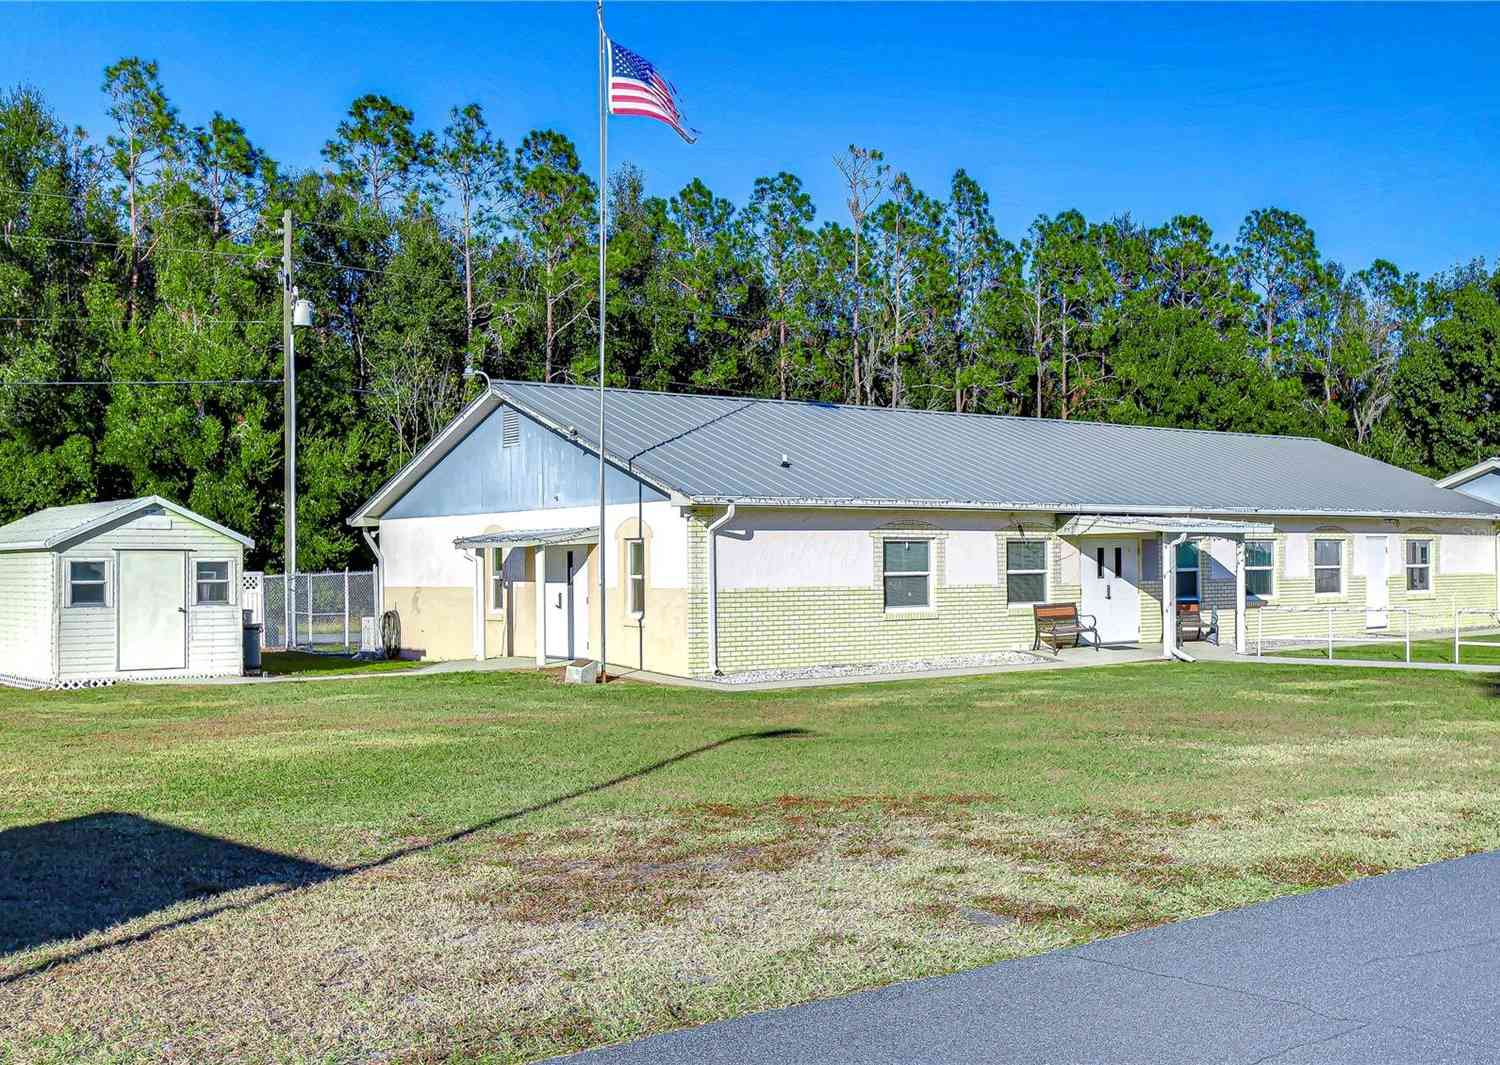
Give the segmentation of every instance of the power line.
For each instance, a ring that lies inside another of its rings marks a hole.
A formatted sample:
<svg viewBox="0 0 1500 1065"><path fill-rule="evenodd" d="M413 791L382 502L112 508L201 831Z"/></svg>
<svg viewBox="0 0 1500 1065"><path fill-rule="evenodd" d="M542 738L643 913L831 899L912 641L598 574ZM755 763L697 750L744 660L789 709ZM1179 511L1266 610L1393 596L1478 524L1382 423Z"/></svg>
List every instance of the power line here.
<svg viewBox="0 0 1500 1065"><path fill-rule="evenodd" d="M46 380L42 379L10 381L0 380L0 387L10 388L23 387L107 387L130 386L208 386L282 384L282 378L237 378L232 379L128 379L82 380Z"/></svg>
<svg viewBox="0 0 1500 1065"><path fill-rule="evenodd" d="M104 316L15 316L0 314L0 322L31 323L53 322L62 323L77 323L95 321L112 322L117 320ZM214 324L251 325L263 325L280 324L276 320L264 319L239 319L203 316L194 316L190 319L179 324L209 323Z"/></svg>
<svg viewBox="0 0 1500 1065"><path fill-rule="evenodd" d="M139 242L101 241L92 239L52 237L29 234L11 234L4 238L7 242L26 241L63 244L67 245L122 249L149 245L145 242ZM204 249L162 246L153 250L152 254L194 254L228 259L243 263L246 256L269 257L268 252L250 248L236 249L232 251L220 249Z"/></svg>

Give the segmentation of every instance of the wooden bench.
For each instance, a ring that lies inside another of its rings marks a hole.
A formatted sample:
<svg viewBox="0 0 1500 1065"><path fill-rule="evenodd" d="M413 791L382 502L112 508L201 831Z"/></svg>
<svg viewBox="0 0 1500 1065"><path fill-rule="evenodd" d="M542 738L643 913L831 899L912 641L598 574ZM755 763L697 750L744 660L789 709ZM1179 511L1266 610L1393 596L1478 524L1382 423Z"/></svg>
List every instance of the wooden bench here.
<svg viewBox="0 0 1500 1065"><path fill-rule="evenodd" d="M1044 642L1051 647L1055 657L1064 643L1071 647L1079 646L1082 635L1091 634L1096 652L1100 644L1097 628L1097 619L1091 615L1080 615L1076 603L1040 603L1033 606L1035 630L1034 650L1039 650Z"/></svg>

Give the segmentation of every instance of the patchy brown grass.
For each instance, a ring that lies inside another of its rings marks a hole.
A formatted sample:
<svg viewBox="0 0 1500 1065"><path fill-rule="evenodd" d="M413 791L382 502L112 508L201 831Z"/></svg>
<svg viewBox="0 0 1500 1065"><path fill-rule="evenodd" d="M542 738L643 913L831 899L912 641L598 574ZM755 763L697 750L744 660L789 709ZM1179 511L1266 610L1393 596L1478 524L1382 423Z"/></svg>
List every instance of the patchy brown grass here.
<svg viewBox="0 0 1500 1065"><path fill-rule="evenodd" d="M32 698L0 694L0 831L112 809L319 863L333 872L317 882L237 886L213 868L182 878L175 900L116 925L0 955L0 1060L4 1065L281 1064L382 1060L423 1065L499 1065L914 977L954 971L1500 845L1500 701L1472 679L1438 676L1326 677L1314 669L1246 671L1219 667L1089 671L762 696L686 693L625 684L584 691L521 676L299 686L261 704L259 691L124 690Z"/></svg>

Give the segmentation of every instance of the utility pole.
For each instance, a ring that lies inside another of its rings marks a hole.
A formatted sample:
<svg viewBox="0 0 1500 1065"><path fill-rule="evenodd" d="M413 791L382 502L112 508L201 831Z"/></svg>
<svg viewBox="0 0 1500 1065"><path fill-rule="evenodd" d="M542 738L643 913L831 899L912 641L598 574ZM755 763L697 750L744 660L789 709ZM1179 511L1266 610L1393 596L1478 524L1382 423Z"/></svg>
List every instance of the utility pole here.
<svg viewBox="0 0 1500 1065"><path fill-rule="evenodd" d="M293 238L293 213L288 207L283 214L283 255L282 264L283 310L284 396L284 570L289 580L296 572L296 404L293 317L292 252Z"/></svg>

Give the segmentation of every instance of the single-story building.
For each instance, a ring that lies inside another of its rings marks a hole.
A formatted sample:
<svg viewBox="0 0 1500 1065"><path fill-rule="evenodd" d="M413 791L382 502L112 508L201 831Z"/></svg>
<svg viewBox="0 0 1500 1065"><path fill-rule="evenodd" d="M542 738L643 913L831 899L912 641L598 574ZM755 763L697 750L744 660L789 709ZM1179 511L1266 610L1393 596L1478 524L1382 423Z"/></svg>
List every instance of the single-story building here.
<svg viewBox="0 0 1500 1065"><path fill-rule="evenodd" d="M26 687L76 687L130 680L237 675L242 671L243 642L239 592L244 552L254 541L159 496L65 506L44 509L0 528L0 683Z"/></svg>
<svg viewBox="0 0 1500 1065"><path fill-rule="evenodd" d="M1175 654L1179 604L1197 604L1242 653L1255 635L1321 634L1332 616L1340 633L1378 632L1409 607L1451 612L1453 606L1496 610L1499 503L1440 486L1429 479L1314 439L898 409L608 390L607 505L602 530L598 502L598 392L586 387L498 382L472 403L353 516L379 558L384 607L399 611L405 645L430 658L534 656L537 662L598 655L597 544L604 543L610 665L684 676L977 654L1033 647L1035 603L1066 601L1095 616L1104 643L1160 645L1163 655Z"/></svg>

